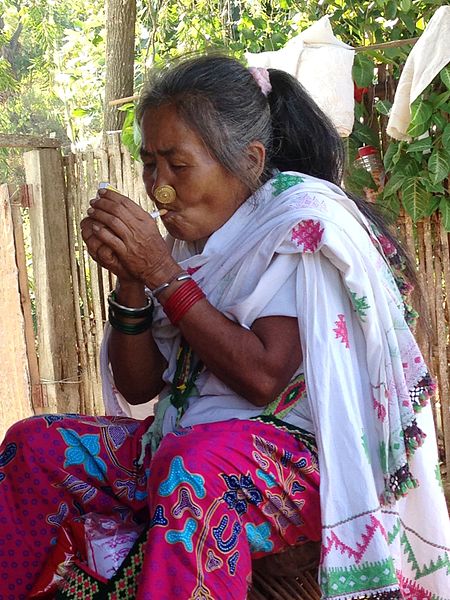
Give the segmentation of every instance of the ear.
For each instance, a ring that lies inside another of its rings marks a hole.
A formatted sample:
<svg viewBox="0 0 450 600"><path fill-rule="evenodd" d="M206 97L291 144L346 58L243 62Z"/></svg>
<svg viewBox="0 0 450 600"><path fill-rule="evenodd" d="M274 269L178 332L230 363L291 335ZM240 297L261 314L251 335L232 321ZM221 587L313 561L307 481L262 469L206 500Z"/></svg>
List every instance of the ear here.
<svg viewBox="0 0 450 600"><path fill-rule="evenodd" d="M258 180L264 170L265 164L266 150L264 145L259 141L253 141L248 144L246 152L249 167L252 171Z"/></svg>

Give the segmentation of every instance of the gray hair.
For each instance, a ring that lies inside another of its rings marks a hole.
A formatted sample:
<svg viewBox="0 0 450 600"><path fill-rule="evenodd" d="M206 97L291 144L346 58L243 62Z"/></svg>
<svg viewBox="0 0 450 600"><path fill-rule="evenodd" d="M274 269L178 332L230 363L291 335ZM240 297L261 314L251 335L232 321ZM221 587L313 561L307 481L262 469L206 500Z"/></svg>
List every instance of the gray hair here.
<svg viewBox="0 0 450 600"><path fill-rule="evenodd" d="M137 109L137 117L140 124L146 110L166 105L173 105L187 125L197 133L211 153L223 167L236 176L253 192L269 177L268 161L261 176L257 175L249 168L246 159L246 150L252 141L262 142L269 156L272 145L272 132L271 115L268 101L248 69L238 61L225 55L206 55L185 60L173 65L152 72L149 81L142 94Z"/></svg>

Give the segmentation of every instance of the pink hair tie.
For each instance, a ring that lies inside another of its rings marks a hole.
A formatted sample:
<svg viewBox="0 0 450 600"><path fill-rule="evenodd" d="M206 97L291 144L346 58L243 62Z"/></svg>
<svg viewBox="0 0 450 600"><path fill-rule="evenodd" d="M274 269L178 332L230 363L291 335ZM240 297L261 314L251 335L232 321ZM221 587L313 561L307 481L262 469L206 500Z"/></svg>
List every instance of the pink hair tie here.
<svg viewBox="0 0 450 600"><path fill-rule="evenodd" d="M250 67L249 70L255 80L260 88L262 93L266 96L272 91L272 86L270 82L269 72L266 68L256 67Z"/></svg>

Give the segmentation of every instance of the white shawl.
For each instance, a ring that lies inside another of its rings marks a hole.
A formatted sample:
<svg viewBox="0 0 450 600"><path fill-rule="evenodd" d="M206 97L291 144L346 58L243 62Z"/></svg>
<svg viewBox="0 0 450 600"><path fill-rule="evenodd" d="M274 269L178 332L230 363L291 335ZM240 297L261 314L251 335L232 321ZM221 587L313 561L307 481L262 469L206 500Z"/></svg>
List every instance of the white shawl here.
<svg viewBox="0 0 450 600"><path fill-rule="evenodd" d="M450 599L449 559L450 529L440 477L433 421L427 398L431 390L424 361L404 317L404 305L383 252L371 228L352 201L336 185L297 173L281 173L262 187L208 241L201 254L193 254L192 245L174 240L172 255L184 267L195 271L193 276L215 307L242 323L252 319L256 296L262 293L274 296L292 271L292 261L286 261L286 273L281 266L272 288L263 278L275 255L297 255L297 312L304 359L306 387L316 433L321 477L322 552L320 582L324 598L388 598L400 588L405 598ZM177 351L179 331L170 325L162 310L156 311L154 334L166 357ZM106 403L115 401L110 383L105 384Z"/></svg>

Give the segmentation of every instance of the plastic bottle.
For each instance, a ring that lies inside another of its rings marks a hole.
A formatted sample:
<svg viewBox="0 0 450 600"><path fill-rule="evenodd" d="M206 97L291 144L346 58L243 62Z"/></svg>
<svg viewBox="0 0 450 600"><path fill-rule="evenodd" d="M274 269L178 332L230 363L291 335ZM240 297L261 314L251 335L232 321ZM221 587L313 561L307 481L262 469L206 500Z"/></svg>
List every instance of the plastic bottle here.
<svg viewBox="0 0 450 600"><path fill-rule="evenodd" d="M358 149L358 156L355 162L357 165L365 169L371 173L373 179L379 190L383 188L385 183L385 171L378 150L372 146L365 146Z"/></svg>

